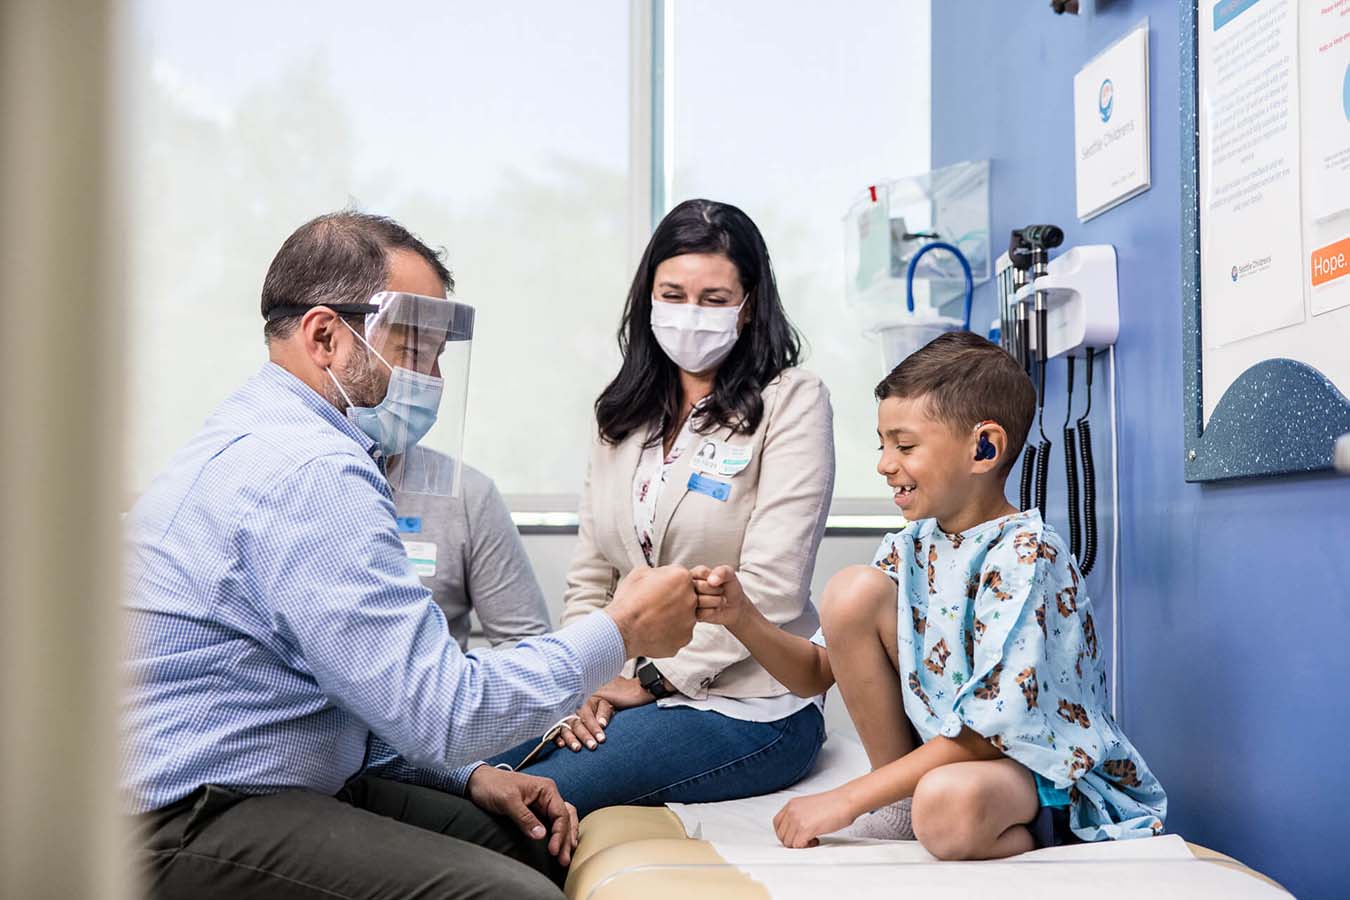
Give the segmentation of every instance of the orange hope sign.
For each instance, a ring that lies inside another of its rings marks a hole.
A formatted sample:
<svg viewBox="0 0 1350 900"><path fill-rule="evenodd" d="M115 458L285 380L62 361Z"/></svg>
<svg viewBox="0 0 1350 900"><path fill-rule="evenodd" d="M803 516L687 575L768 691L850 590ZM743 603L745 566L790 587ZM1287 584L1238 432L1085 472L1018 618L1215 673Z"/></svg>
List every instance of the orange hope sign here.
<svg viewBox="0 0 1350 900"><path fill-rule="evenodd" d="M1311 280L1314 287L1340 278L1350 273L1350 238L1346 238L1327 246L1314 250L1311 256Z"/></svg>

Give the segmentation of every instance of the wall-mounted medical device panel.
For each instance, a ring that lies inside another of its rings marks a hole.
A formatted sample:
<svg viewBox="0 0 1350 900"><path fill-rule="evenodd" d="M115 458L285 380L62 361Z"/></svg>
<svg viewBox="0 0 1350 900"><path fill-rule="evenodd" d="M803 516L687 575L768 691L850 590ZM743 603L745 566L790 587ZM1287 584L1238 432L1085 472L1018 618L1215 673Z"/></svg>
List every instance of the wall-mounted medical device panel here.
<svg viewBox="0 0 1350 900"><path fill-rule="evenodd" d="M1068 355L1083 357L1088 346L1100 350L1115 343L1119 333L1119 311L1117 281L1117 255L1112 245L1085 245L1071 248L1050 259L1044 274L1017 288L1011 297L1014 303L1034 305L1037 295L1042 295L1046 310L1046 356L1050 358ZM1036 350L1037 332L1033 329L1030 333L1031 345Z"/></svg>

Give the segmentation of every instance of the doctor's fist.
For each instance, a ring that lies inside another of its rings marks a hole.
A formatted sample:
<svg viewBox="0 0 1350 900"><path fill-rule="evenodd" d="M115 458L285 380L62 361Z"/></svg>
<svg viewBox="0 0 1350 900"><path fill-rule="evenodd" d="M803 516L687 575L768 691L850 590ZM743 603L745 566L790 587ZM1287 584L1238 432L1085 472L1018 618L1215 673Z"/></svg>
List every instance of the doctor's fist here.
<svg viewBox="0 0 1350 900"><path fill-rule="evenodd" d="M614 620L623 638L628 659L640 656L659 658L671 657L690 641L696 619L696 599L690 575L686 569L675 565L652 569L644 568L634 570L619 583L612 601L605 610Z"/></svg>

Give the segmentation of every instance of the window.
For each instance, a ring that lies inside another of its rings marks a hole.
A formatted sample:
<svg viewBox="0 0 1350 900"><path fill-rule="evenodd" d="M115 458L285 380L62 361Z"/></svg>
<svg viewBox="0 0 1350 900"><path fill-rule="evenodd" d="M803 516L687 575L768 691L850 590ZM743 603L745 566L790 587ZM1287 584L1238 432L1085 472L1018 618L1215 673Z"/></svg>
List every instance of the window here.
<svg viewBox="0 0 1350 900"><path fill-rule="evenodd" d="M354 1L181 3L171 0L130 0L124 38L127 111L133 123L121 140L130 194L130 491L139 493L217 404L265 361L258 296L267 266L287 234L316 214L350 205L396 217L433 246L445 246L460 298L478 307L465 457L485 467L506 494L580 493L591 426L591 403L618 366L614 338L630 275L629 4L624 0L571 4L523 0L507 4L404 0L376 5Z"/></svg>
<svg viewBox="0 0 1350 900"><path fill-rule="evenodd" d="M760 0L681 0L673 4L673 64L665 73L673 82L673 168L668 206L695 196L729 202L745 210L765 234L787 311L810 345L805 365L823 378L833 394L837 453L836 498L890 499L876 472L875 402L871 392L883 374L881 349L845 308L842 219L855 195L874 182L925 171L930 168L929 5L925 0L868 0L831 7L827 17L817 7Z"/></svg>
<svg viewBox="0 0 1350 900"><path fill-rule="evenodd" d="M392 215L446 254L461 298L478 308L464 457L488 471L518 510L575 510L592 428L592 402L618 366L615 331L655 197L658 204L701 195L742 206L765 232L788 310L810 345L807 365L826 379L835 400L839 498L879 498L871 389L881 374L880 352L844 308L842 217L854 195L872 181L925 170L929 163L929 11L926 1L859 0L821 17L815 9L759 0L560 4L531 0L502 4L400 0L376 6L351 0L188 4L167 0L126 0L122 156L130 211L130 492L139 493L219 402L260 367L266 357L257 300L266 268L287 234L315 214L349 206ZM662 55L654 86L645 84L653 49Z"/></svg>

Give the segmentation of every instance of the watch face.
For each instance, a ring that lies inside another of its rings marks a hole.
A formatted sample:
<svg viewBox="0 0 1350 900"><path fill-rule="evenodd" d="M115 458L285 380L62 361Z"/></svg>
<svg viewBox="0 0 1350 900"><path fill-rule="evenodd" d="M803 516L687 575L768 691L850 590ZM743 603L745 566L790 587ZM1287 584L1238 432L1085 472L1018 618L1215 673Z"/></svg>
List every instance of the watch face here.
<svg viewBox="0 0 1350 900"><path fill-rule="evenodd" d="M648 662L638 672L639 680L642 687L650 693L659 698L666 693L661 674L652 663Z"/></svg>

